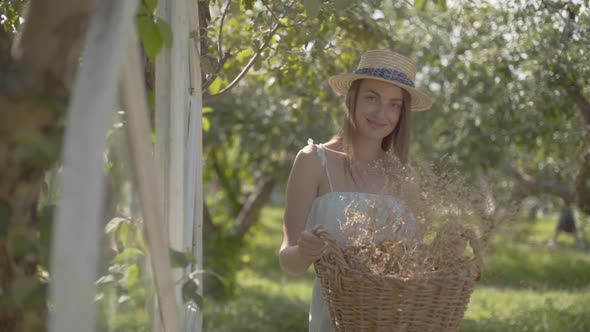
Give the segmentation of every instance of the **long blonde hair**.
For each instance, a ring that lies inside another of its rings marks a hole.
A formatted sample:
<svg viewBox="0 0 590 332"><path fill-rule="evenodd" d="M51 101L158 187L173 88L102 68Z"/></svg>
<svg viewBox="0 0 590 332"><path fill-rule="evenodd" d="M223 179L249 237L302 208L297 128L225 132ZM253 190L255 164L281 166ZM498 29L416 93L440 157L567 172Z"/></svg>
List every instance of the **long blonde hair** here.
<svg viewBox="0 0 590 332"><path fill-rule="evenodd" d="M382 140L381 149L389 153L393 146L393 152L403 165L407 164L411 132L411 97L409 93L402 88L403 101L402 104L402 109L398 123L393 131ZM352 140L353 136L356 131L355 115L356 109L356 103L362 80L355 80L352 84L347 93L345 103L347 110L344 116L342 127L333 138L335 140L341 143L344 151L347 157L346 159L350 161L354 155L352 145Z"/></svg>

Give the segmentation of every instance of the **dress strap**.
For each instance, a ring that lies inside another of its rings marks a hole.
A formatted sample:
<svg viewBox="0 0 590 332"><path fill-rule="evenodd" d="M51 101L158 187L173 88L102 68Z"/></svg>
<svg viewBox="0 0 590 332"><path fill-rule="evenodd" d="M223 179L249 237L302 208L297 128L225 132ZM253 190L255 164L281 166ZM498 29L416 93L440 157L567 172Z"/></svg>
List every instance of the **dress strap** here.
<svg viewBox="0 0 590 332"><path fill-rule="evenodd" d="M318 156L320 157L321 162L325 169L329 184L330 188L330 191L333 192L333 188L330 176L329 171L326 153L324 144L323 143L315 144L314 143L313 139L309 138L307 142L310 145L315 145L317 149Z"/></svg>

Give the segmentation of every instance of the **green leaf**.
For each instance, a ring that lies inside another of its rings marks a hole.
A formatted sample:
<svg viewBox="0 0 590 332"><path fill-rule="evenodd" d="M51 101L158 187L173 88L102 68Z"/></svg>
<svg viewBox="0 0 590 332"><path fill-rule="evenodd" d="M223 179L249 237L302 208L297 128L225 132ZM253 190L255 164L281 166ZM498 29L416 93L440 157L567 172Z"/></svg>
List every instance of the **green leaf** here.
<svg viewBox="0 0 590 332"><path fill-rule="evenodd" d="M128 221L127 219L119 217L115 217L109 221L105 227L105 234L111 235L115 230L116 231L121 224Z"/></svg>
<svg viewBox="0 0 590 332"><path fill-rule="evenodd" d="M208 118L206 117L202 117L202 125L203 131L208 132L210 128L210 122Z"/></svg>
<svg viewBox="0 0 590 332"><path fill-rule="evenodd" d="M426 4L426 0L414 0L414 7L419 10L424 10Z"/></svg>
<svg viewBox="0 0 590 332"><path fill-rule="evenodd" d="M220 77L216 77L209 87L209 92L212 96L213 95L219 92L221 88L222 79Z"/></svg>
<svg viewBox="0 0 590 332"><path fill-rule="evenodd" d="M236 56L236 60L241 63L243 62L247 62L245 61L248 60L254 55L254 51L251 49L247 49L240 51Z"/></svg>
<svg viewBox="0 0 590 332"><path fill-rule="evenodd" d="M244 7L246 10L250 10L253 9L253 5L255 1L256 0L244 0Z"/></svg>
<svg viewBox="0 0 590 332"><path fill-rule="evenodd" d="M191 264L195 263L195 260L191 253L187 252L183 252L177 251L171 248L170 247L169 252L172 267L175 268L184 268L188 266Z"/></svg>
<svg viewBox="0 0 590 332"><path fill-rule="evenodd" d="M308 18L312 19L316 18L319 14L319 1L317 0L303 0L303 4Z"/></svg>
<svg viewBox="0 0 590 332"><path fill-rule="evenodd" d="M126 248L119 254L113 259L113 263L119 264L120 263L130 262L134 260L138 257L140 257L144 256L144 252L137 248L129 247L131 248Z"/></svg>
<svg viewBox="0 0 590 332"><path fill-rule="evenodd" d="M241 13L240 2L239 0L233 0L231 4L230 5L229 11L233 14L235 15L239 15Z"/></svg>
<svg viewBox="0 0 590 332"><path fill-rule="evenodd" d="M167 47L171 47L172 46L173 38L173 33L171 28L169 24L164 20L160 18L157 18L156 22L160 31L160 33Z"/></svg>
<svg viewBox="0 0 590 332"><path fill-rule="evenodd" d="M203 300L201 296L198 292L198 286L195 282L194 280L190 279L183 284L182 289L182 294L183 302L186 303L191 301L195 303L201 310L203 305Z"/></svg>
<svg viewBox="0 0 590 332"><path fill-rule="evenodd" d="M130 236L129 223L121 223L119 229L119 240L124 248L128 246Z"/></svg>
<svg viewBox="0 0 590 332"><path fill-rule="evenodd" d="M156 57L163 45L163 38L158 25L151 18L144 16L140 16L136 20L143 47L146 54L149 60L153 63Z"/></svg>
<svg viewBox="0 0 590 332"><path fill-rule="evenodd" d="M136 231L135 235L135 239L139 247L145 252L149 251L148 250L147 245L146 245L143 232L141 228L140 228Z"/></svg>
<svg viewBox="0 0 590 332"><path fill-rule="evenodd" d="M447 1L445 0L438 0L439 9L442 11L447 11L448 7L447 6Z"/></svg>
<svg viewBox="0 0 590 332"><path fill-rule="evenodd" d="M132 264L132 265L128 267L126 275L127 287L129 289L130 289L136 284L139 279L139 269L137 265L138 264Z"/></svg>
<svg viewBox="0 0 590 332"><path fill-rule="evenodd" d="M143 2L145 3L146 7L149 12L153 12L156 8L158 3L158 0L144 0Z"/></svg>

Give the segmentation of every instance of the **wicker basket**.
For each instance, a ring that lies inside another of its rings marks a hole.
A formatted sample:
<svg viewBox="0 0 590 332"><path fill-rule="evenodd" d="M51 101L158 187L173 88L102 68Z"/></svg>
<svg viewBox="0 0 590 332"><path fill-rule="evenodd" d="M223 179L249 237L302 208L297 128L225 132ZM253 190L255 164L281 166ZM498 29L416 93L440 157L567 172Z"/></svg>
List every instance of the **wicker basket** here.
<svg viewBox="0 0 590 332"><path fill-rule="evenodd" d="M377 332L389 331L394 332L443 332L458 331L461 323L475 283L481 275L481 254L473 238L469 242L474 252L474 257L469 259L452 271L434 271L416 278L404 278L393 276L380 276L351 269L347 263L340 248L325 234L320 235L329 242L330 251L314 264L329 311L334 329L339 332L349 331L360 332L364 331Z"/></svg>

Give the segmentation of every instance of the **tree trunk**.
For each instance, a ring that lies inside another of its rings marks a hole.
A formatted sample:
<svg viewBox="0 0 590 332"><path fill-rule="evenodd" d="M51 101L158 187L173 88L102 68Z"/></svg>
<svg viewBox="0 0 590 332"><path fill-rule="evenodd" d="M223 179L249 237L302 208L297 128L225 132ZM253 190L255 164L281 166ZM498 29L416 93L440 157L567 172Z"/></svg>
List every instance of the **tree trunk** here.
<svg viewBox="0 0 590 332"><path fill-rule="evenodd" d="M590 151L587 151L581 164L576 179L577 206L585 213L590 216Z"/></svg>
<svg viewBox="0 0 590 332"><path fill-rule="evenodd" d="M564 86L570 98L574 101L577 106L577 108L585 122L586 127L588 132L590 129L590 102L585 97L582 92L583 90L581 86L574 82L570 82Z"/></svg>
<svg viewBox="0 0 590 332"><path fill-rule="evenodd" d="M233 228L228 232L223 232L221 228L216 226L209 222L210 216L207 209L205 208L204 224L206 237L204 241L208 255L204 255L204 263L207 270L211 270L222 276L224 280L223 282L214 277L206 276L204 283L205 292L211 296L223 298L232 294L235 287L237 269L239 265L243 240L248 231L259 219L261 210L268 201L276 183L276 178L268 177L262 180L254 192L250 194L234 222ZM214 231L207 230L208 227L214 228Z"/></svg>
<svg viewBox="0 0 590 332"><path fill-rule="evenodd" d="M215 233L219 231L219 227L213 223L212 217L208 207L204 202L203 207L203 233L208 234L210 234Z"/></svg>
<svg viewBox="0 0 590 332"><path fill-rule="evenodd" d="M574 80L567 80L561 84L568 94L568 95L574 102L584 121L583 127L586 134L586 143L587 149L583 158L582 163L579 167L575 182L575 190L577 205L584 213L590 215L590 131L590 101L584 96L582 87ZM565 73L560 72L561 77L568 77Z"/></svg>
<svg viewBox="0 0 590 332"><path fill-rule="evenodd" d="M576 177L576 182L577 206L586 214L590 215L590 142L586 141L587 145L589 149L586 151ZM583 95L581 87L575 84L571 84L567 89L568 93L574 100L580 113L585 121L586 135L587 139L590 139L590 101Z"/></svg>
<svg viewBox="0 0 590 332"><path fill-rule="evenodd" d="M230 235L240 241L241 241L247 232L255 223L259 218L261 210L268 201L276 183L276 179L272 177L268 177L263 179L256 189L247 199L235 221L235 223Z"/></svg>
<svg viewBox="0 0 590 332"><path fill-rule="evenodd" d="M39 238L37 203L44 175L59 158L63 129L63 120L69 95L70 82L78 67L78 61L89 17L94 7L94 0L61 0L45 1L29 1L21 31L16 38L8 33L0 32L0 119L0 199L0 289L10 290L15 280L33 280L39 262L40 250L34 248ZM9 299L0 303L0 331L21 330L25 313L8 291L4 297ZM30 245L27 251L15 251L20 246L14 246L14 239L27 240ZM34 309L43 320L45 307ZM45 286L37 281L37 287Z"/></svg>

